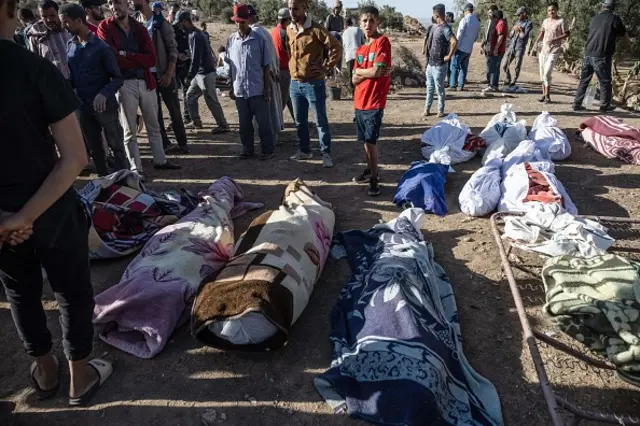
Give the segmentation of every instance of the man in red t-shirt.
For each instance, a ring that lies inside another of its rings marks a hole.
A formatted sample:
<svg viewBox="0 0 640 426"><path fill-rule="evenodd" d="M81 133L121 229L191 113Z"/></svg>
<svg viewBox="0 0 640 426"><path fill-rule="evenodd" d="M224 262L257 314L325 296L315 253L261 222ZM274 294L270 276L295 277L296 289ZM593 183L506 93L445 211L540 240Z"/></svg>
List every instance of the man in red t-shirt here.
<svg viewBox="0 0 640 426"><path fill-rule="evenodd" d="M293 121L295 121L292 102L290 98L290 90L291 77L289 69L290 54L289 49L289 45L287 35L287 28L291 23L291 15L288 8L283 8L278 11L278 18L279 22L271 33L273 41L280 64L279 79L283 110L285 106L288 108Z"/></svg>
<svg viewBox="0 0 640 426"><path fill-rule="evenodd" d="M487 89L484 91L496 91L499 89L500 73L500 66L506 50L508 35L508 28L502 11L499 10L495 12L496 24L491 39L490 50L487 54L487 67L489 80Z"/></svg>
<svg viewBox="0 0 640 426"><path fill-rule="evenodd" d="M378 183L378 157L376 145L390 86L391 56L391 45L389 40L386 36L379 34L377 30L380 22L378 9L368 6L361 10L361 26L366 38L366 43L357 49L352 81L355 86L354 99L358 140L364 142L364 147L367 163L367 167L361 175L352 179L357 183L369 183L369 196L376 196L380 194Z"/></svg>

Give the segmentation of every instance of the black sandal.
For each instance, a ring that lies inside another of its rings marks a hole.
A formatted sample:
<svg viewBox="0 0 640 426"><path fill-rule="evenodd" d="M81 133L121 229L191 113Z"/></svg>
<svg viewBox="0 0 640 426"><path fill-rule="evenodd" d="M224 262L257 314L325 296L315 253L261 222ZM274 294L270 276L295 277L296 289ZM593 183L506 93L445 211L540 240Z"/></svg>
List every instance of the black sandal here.
<svg viewBox="0 0 640 426"><path fill-rule="evenodd" d="M29 379L30 383L34 389L38 399L42 400L50 398L56 395L58 391L60 386L59 373L59 367L60 365L58 360L55 356L54 358L56 365L57 384L51 389L47 390L42 389L35 378L34 374L37 367L37 363L35 361L31 364L30 369L30 374Z"/></svg>

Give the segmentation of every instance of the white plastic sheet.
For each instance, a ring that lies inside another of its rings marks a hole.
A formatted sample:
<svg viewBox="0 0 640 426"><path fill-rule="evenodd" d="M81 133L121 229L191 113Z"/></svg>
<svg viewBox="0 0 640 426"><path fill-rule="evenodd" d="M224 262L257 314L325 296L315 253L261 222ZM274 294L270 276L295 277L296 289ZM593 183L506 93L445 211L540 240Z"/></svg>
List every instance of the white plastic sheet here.
<svg viewBox="0 0 640 426"><path fill-rule="evenodd" d="M501 187L502 193L498 208L499 211L526 211L538 204L538 202L524 201L528 194L529 188L529 178L524 164L517 164L510 168L509 173L503 180ZM556 178L554 174L547 171L549 162L540 162L536 163L529 163L531 167L540 172L545 178L554 192L562 197L563 208L571 214L577 215L578 211L561 182Z"/></svg>
<svg viewBox="0 0 640 426"><path fill-rule="evenodd" d="M519 145L520 142L527 139L526 120L522 120L518 121L512 104L503 104L501 107L501 112L495 115L489 122L486 128L478 135L486 141L487 147L483 156L482 163L484 165L493 158L504 158ZM498 129L503 126L502 132Z"/></svg>
<svg viewBox="0 0 640 426"><path fill-rule="evenodd" d="M456 114L450 114L441 121L437 123L423 134L422 139L423 144L422 151L423 156L430 162L439 164L450 165L456 164L468 161L475 156L475 152L465 151L463 148L470 130L467 126L461 123Z"/></svg>
<svg viewBox="0 0 640 426"><path fill-rule="evenodd" d="M558 121L547 112L543 112L536 119L529 134L529 139L535 142L539 149L547 154L552 161L560 161L569 157L571 153L571 146L565 133L558 126Z"/></svg>
<svg viewBox="0 0 640 426"><path fill-rule="evenodd" d="M502 160L495 158L479 169L474 173L464 186L459 196L459 202L461 211L468 215L478 217L487 215L496 209L500 200L501 194L501 190L500 186L501 180L501 170Z"/></svg>

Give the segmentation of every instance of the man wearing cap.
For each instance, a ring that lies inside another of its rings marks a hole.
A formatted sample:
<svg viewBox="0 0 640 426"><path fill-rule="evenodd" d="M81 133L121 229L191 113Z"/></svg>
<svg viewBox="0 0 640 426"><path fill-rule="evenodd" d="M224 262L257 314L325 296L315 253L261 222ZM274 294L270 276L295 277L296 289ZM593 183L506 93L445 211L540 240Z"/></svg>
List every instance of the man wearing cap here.
<svg viewBox="0 0 640 426"><path fill-rule="evenodd" d="M605 0L602 5L602 12L595 16L590 23L586 45L580 81L573 104L574 111L580 111L586 109L583 105L585 94L595 72L600 85L600 112L607 112L616 109L611 105L612 95L612 58L615 51L615 43L618 38L625 37L630 42L625 26L619 16L613 13L616 4L615 0Z"/></svg>
<svg viewBox="0 0 640 426"><path fill-rule="evenodd" d="M218 126L212 130L213 135L229 132L230 130L216 92L216 62L213 56L209 41L203 33L193 25L191 13L183 9L179 14L177 20L180 27L183 31L189 34L189 44L191 56L191 62L187 76L190 81L190 85L187 91L187 104L193 128L202 129L202 123L198 108L198 99L204 94L205 101Z"/></svg>
<svg viewBox="0 0 640 426"><path fill-rule="evenodd" d="M114 154L115 171L131 168L125 153L123 131L118 118L118 106L115 95L124 82L115 55L106 43L89 30L86 18L86 9L75 3L67 3L60 8L60 15L63 25L73 36L67 48L71 84L82 103L79 113L80 123L98 174L104 176L110 173L107 161L107 156L102 143L102 134L103 130L108 145Z"/></svg>
<svg viewBox="0 0 640 426"><path fill-rule="evenodd" d="M86 17L86 21L88 29L93 33L97 33L99 23L105 19L104 14L101 6L107 2L104 0L82 0L81 4L85 11Z"/></svg>
<svg viewBox="0 0 640 426"><path fill-rule="evenodd" d="M270 105L273 87L271 83L271 63L272 57L267 45L268 41L251 27L251 12L247 5L241 4L235 4L232 19L236 23L238 31L229 36L227 43L225 60L230 65L232 85L230 96L236 103L239 119L240 136L243 148L240 159L254 158L254 129L253 120L257 120L262 152L259 159L265 160L273 156L275 141L274 129L270 124Z"/></svg>
<svg viewBox="0 0 640 426"><path fill-rule="evenodd" d="M456 37L458 41L457 49L451 62L451 72L449 86L452 89L463 90L467 76L470 58L480 30L481 23L474 14L474 4L468 3L465 7L464 11L465 15L460 22Z"/></svg>
<svg viewBox="0 0 640 426"><path fill-rule="evenodd" d="M515 14L518 18L513 27L510 36L509 46L503 68L505 75L504 86L512 86L516 85L520 72L532 28L532 23L528 16L528 11L526 7L520 7ZM512 81L510 69L511 64L515 59L515 73Z"/></svg>
<svg viewBox="0 0 640 426"><path fill-rule="evenodd" d="M178 95L178 84L175 76L178 57L177 43L173 27L163 16L164 6L161 2L154 2L151 6L147 0L133 0L135 12L134 17L147 28L155 49L157 58L156 66L151 69L157 84L158 120L164 148L166 152L173 152L188 153L186 132L180 108L180 103ZM178 142L177 146L173 145L169 139L165 128L161 101L164 101L170 116L172 128Z"/></svg>
<svg viewBox="0 0 640 426"><path fill-rule="evenodd" d="M109 4L113 16L102 21L98 27L98 37L106 42L115 53L123 76L124 82L118 93L118 99L120 106L120 120L125 134L125 148L132 170L142 175L142 163L137 140L137 113L140 108L145 123L154 163L154 168L160 170L175 170L181 167L167 161L164 152L157 114L158 103L156 91L157 83L150 69L155 66L157 61L153 43L146 28L129 15L128 4L126 0L110 0Z"/></svg>
<svg viewBox="0 0 640 426"><path fill-rule="evenodd" d="M289 62L290 58L289 45L287 37L287 26L291 24L291 16L288 8L281 8L278 12L278 23L271 33L271 36L275 47L279 62L279 82L282 101L282 108L284 112L285 105L289 110L292 119L295 120L291 101L289 91L291 80L291 76L289 68Z"/></svg>
<svg viewBox="0 0 640 426"><path fill-rule="evenodd" d="M316 123L324 167L333 167L333 162L331 156L331 137L326 108L326 93L325 78L328 72L334 69L342 52L342 48L337 39L329 34L325 28L313 21L307 14L307 0L289 0L289 8L292 18L292 23L287 29L291 58L289 64L292 80L290 88L290 94L293 104L300 151L290 158L295 161L312 159L310 143L308 120L308 111L310 104L312 109Z"/></svg>

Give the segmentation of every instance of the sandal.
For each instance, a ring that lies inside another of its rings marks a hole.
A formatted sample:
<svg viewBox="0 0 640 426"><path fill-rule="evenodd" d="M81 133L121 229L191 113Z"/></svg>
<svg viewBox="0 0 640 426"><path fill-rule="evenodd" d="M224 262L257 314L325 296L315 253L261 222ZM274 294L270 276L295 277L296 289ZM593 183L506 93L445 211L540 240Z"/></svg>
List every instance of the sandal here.
<svg viewBox="0 0 640 426"><path fill-rule="evenodd" d="M230 132L230 128L227 126L219 126L213 129L212 130L212 134L216 135L217 134L221 134Z"/></svg>
<svg viewBox="0 0 640 426"><path fill-rule="evenodd" d="M35 378L34 374L38 364L34 361L30 367L30 373L29 380L31 384L35 390L36 395L38 399L42 400L50 398L56 395L58 391L60 385L60 381L58 376L56 385L52 389L46 390L42 389ZM56 375L59 376L59 361L56 356L54 358L56 365Z"/></svg>
<svg viewBox="0 0 640 426"><path fill-rule="evenodd" d="M69 397L69 406L71 407L86 406L90 400L98 390L111 375L113 371L112 363L97 358L87 362L90 367L94 368L98 375L99 380L92 385L83 395L73 398Z"/></svg>

